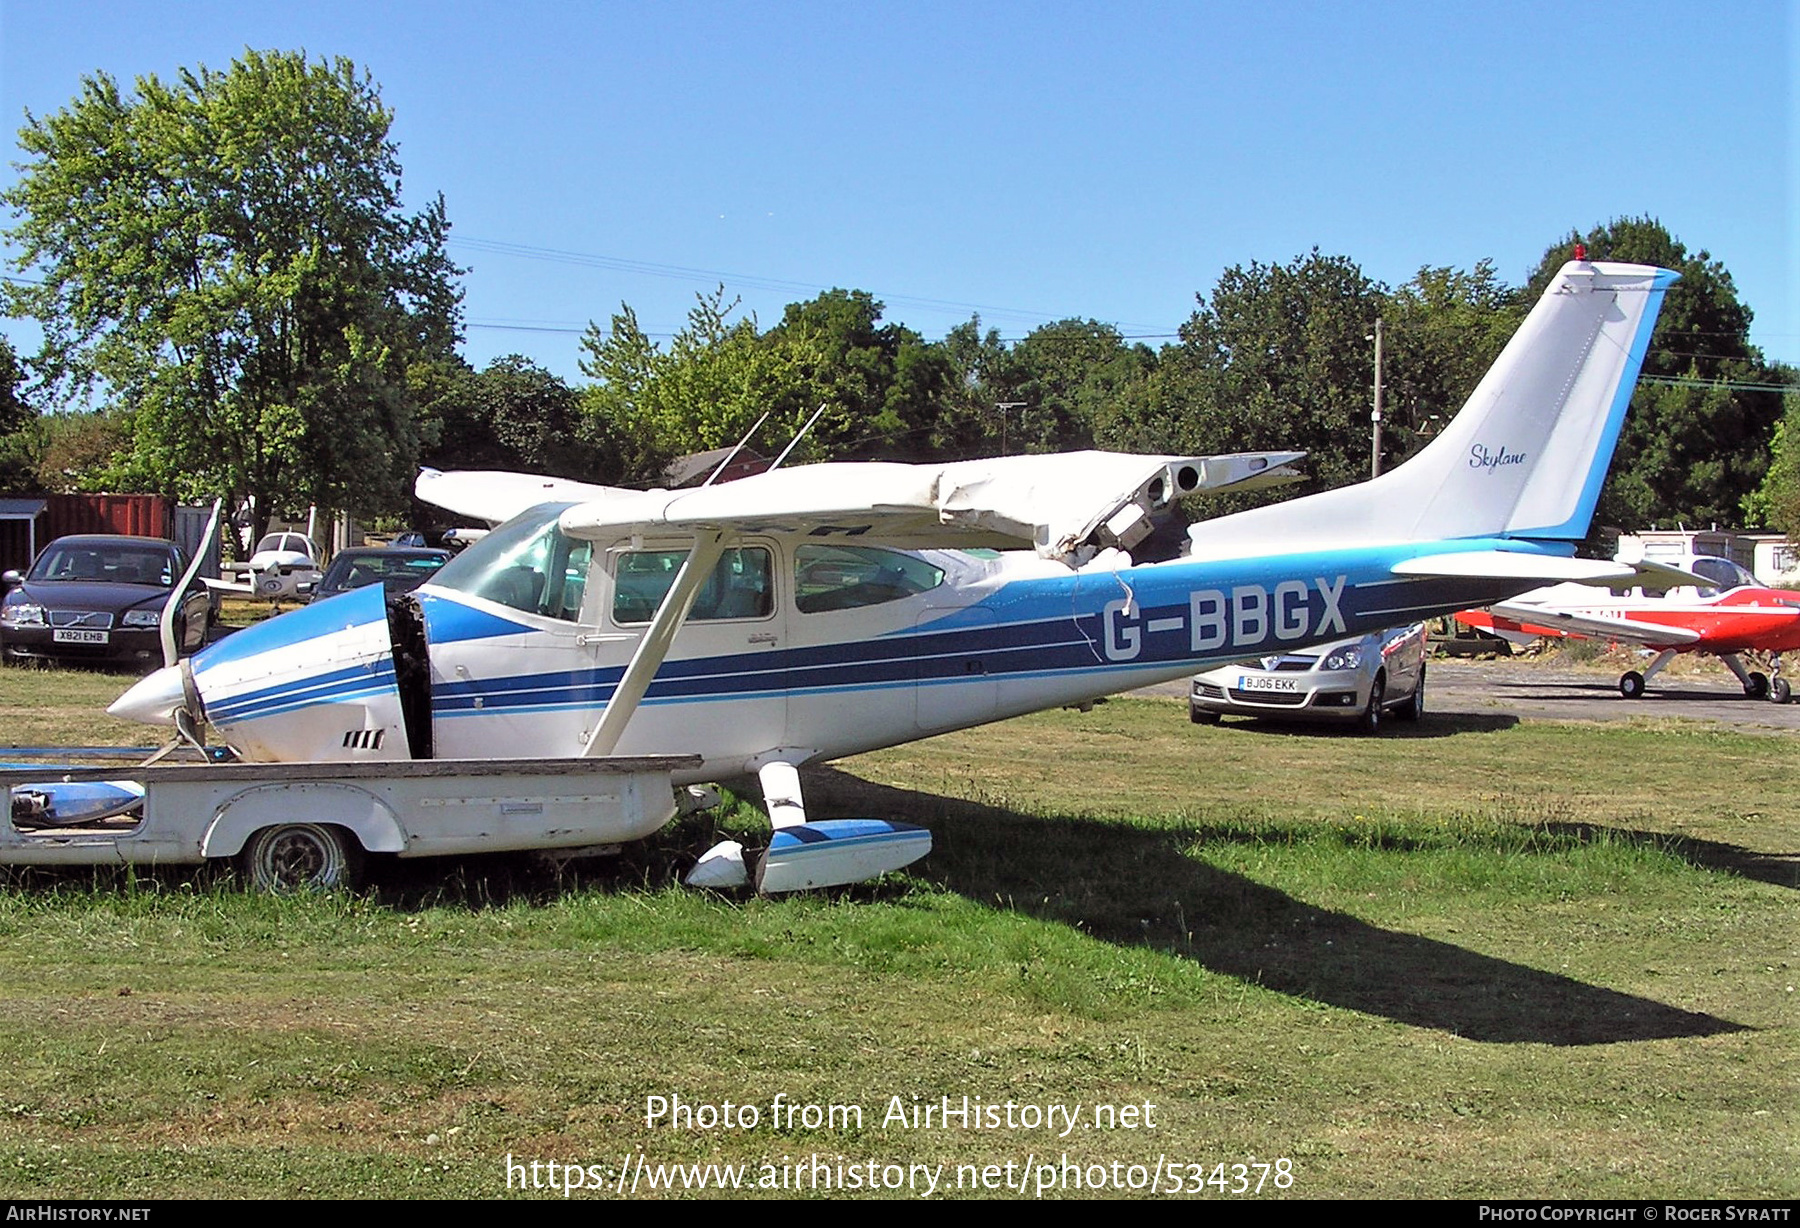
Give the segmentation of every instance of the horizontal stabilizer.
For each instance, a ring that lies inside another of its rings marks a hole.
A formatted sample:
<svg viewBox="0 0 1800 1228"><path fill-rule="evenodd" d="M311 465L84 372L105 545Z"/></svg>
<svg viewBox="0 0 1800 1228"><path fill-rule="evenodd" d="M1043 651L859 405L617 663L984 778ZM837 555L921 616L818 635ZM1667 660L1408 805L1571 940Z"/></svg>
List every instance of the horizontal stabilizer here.
<svg viewBox="0 0 1800 1228"><path fill-rule="evenodd" d="M1545 584L1567 582L1613 588L1643 585L1654 587L1709 586L1715 582L1681 569L1649 561L1633 564L1509 551L1490 550L1429 555L1397 562L1391 569L1395 575L1474 579L1484 578L1508 581L1534 581Z"/></svg>

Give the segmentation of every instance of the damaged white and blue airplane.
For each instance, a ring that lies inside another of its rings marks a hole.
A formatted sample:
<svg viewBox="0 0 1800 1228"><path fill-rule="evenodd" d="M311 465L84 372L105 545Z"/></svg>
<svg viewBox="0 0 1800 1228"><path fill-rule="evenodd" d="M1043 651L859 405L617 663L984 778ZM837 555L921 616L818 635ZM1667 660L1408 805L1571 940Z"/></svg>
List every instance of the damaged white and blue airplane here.
<svg viewBox="0 0 1800 1228"><path fill-rule="evenodd" d="M698 753L703 761L676 783L759 777L776 835L759 855L723 844L700 863L697 882L755 881L765 890L853 881L908 863L929 849L929 832L879 820L807 822L797 767L1180 677L1212 664L1288 650L1499 600L1553 581L1620 584L1635 568L1578 558L1671 271L1580 259L1563 267L1458 415L1413 459L1369 482L1194 523L1179 558L1133 562L1157 515L1182 497L1285 480L1298 453L1183 458L1087 452L932 464L845 463L799 466L704 489L632 491L510 474L425 472L417 493L460 514L504 523L412 594L388 600L379 587L352 592L245 629L140 682L110 709L119 716L209 729L248 761L319 761Z"/></svg>

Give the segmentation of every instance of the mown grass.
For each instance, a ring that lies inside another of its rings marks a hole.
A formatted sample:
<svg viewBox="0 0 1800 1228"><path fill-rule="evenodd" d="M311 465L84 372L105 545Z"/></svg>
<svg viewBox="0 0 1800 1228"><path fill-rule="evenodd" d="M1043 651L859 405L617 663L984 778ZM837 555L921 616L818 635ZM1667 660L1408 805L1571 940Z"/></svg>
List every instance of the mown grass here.
<svg viewBox="0 0 1800 1228"><path fill-rule="evenodd" d="M848 891L773 901L692 893L672 884L717 829L751 830L747 808L687 820L616 860L554 873L517 858L378 866L372 888L353 898L262 899L195 875L38 874L0 894L0 1196L505 1196L504 1157L615 1166L623 1159L778 1162L814 1155L898 1163L1141 1162L1293 1159L1293 1196L1793 1196L1800 1187L1800 1031L1794 946L1800 821L1792 741L1675 723L1596 726L1429 719L1417 733L1377 740L1188 725L1179 705L1121 700L1088 714L1052 713L863 757L809 778L815 813L872 813L930 823L938 847L916 871ZM882 1129L890 1097L1157 1105L1154 1128L1108 1131ZM645 1126L646 1096L769 1106L778 1091L794 1102L861 1106L862 1128L677 1130ZM46 696L72 705L95 680L76 674ZM52 675L4 672L0 687Z"/></svg>

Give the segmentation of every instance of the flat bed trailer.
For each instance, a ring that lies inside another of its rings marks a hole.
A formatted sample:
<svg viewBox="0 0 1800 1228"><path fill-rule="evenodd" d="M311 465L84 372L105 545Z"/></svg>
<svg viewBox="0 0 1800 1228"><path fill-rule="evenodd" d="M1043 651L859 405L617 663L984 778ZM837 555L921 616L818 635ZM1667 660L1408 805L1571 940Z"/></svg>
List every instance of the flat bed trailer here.
<svg viewBox="0 0 1800 1228"><path fill-rule="evenodd" d="M699 765L699 756L617 756L589 758L351 762L118 765L73 768L61 766L0 770L12 802L10 821L0 826L0 865L181 865L235 858L254 886L277 890L348 885L355 880L366 852L415 857L524 850L583 850L644 838L665 825L677 811L671 772ZM120 781L142 789L141 804L126 813L77 825L42 822L43 802L60 785Z"/></svg>

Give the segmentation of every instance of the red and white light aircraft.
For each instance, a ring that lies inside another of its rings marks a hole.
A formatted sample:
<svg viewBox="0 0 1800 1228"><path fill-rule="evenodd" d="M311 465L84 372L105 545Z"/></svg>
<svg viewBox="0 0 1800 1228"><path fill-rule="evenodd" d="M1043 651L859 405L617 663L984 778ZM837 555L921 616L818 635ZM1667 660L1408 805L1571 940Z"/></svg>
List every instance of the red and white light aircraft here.
<svg viewBox="0 0 1800 1228"><path fill-rule="evenodd" d="M1694 652L1719 657L1743 685L1746 696L1786 703L1791 697L1790 683L1781 677L1780 653L1800 649L1800 592L1763 587L1741 566L1723 558L1699 557L1684 561L1690 583L1666 589L1632 588L1617 596L1582 585L1562 584L1533 591L1484 609L1461 611L1454 616L1467 625L1502 634L1615 640L1660 650L1645 671L1629 671L1621 676L1618 687L1625 698L1641 698L1648 683L1680 652ZM1773 677L1747 669L1737 654L1750 650L1774 654Z"/></svg>

